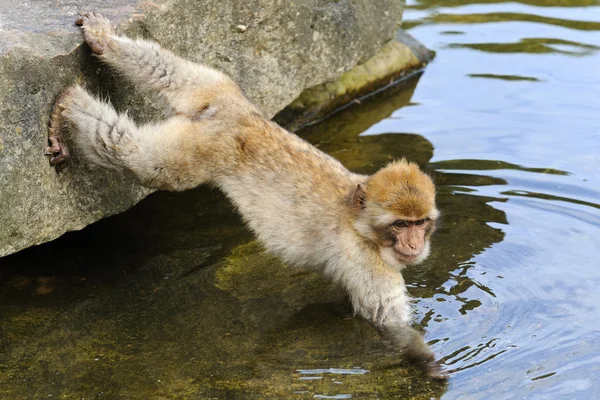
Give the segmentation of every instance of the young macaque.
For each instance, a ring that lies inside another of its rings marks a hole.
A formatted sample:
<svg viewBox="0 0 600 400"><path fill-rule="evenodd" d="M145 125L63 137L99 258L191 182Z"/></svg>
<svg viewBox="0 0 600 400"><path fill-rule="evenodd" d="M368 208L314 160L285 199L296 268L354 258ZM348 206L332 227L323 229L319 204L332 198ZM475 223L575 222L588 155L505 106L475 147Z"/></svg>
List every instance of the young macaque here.
<svg viewBox="0 0 600 400"><path fill-rule="evenodd" d="M430 241L439 213L435 204L435 189L431 179L415 165L404 160L393 162L370 177L350 172L337 161L298 137L263 117L258 109L246 99L237 85L223 73L182 59L154 43L116 35L108 20L97 14L87 13L75 22L82 27L86 42L98 58L123 75L147 89L157 91L171 109L173 116L162 122L138 126L125 114L118 114L110 104L96 99L80 86L72 86L61 95L53 111L46 154L50 156L50 164L60 167L67 161L69 154L62 131L67 130L75 150L90 162L119 171L147 187L178 192L206 183L219 187L231 200L265 247L291 265L306 265L314 267L346 289L355 312L372 324L393 347L433 377L445 379L446 375L419 333L411 327L410 299L400 272L405 266L421 262L429 255Z"/></svg>

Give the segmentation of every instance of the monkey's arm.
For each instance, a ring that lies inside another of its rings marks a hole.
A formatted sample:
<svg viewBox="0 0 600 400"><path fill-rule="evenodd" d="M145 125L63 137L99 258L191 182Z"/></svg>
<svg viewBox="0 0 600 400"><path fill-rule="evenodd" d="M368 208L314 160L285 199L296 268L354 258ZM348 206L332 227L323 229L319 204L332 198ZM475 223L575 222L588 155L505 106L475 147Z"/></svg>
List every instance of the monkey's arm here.
<svg viewBox="0 0 600 400"><path fill-rule="evenodd" d="M156 43L143 40L133 40L115 33L109 20L98 14L90 12L78 19L76 24L81 26L87 43L95 54L103 61L130 80L144 88L157 91L167 102L170 107L177 113L193 117L200 111L209 106L213 98L220 92L228 88L239 90L234 82L224 74L211 68L185 60L162 48Z"/></svg>
<svg viewBox="0 0 600 400"><path fill-rule="evenodd" d="M371 323L376 328L380 335L394 351L401 353L405 359L421 368L431 377L437 379L447 379L446 373L435 360L435 355L424 340L423 335L411 326L410 298L406 292L404 281L399 279L384 280L374 275L371 281L358 291L358 296L351 292L351 298L356 312Z"/></svg>
<svg viewBox="0 0 600 400"><path fill-rule="evenodd" d="M382 264L374 265L364 265L348 264L343 268L338 268L336 277L347 289L355 312L372 324L392 349L401 353L409 361L424 369L429 376L438 379L446 379L446 374L435 360L435 355L425 342L423 336L411 326L412 311L410 305L410 298L406 290L404 280L400 273ZM357 256L354 260L361 260Z"/></svg>

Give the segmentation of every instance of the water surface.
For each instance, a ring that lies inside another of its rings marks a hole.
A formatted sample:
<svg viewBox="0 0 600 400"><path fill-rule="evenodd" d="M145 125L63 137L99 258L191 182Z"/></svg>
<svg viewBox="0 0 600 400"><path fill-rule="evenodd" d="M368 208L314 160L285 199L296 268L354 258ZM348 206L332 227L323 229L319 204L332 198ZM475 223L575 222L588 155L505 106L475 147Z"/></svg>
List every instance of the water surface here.
<svg viewBox="0 0 600 400"><path fill-rule="evenodd" d="M412 131L426 138L435 147L428 167L433 169L440 189L443 214L460 224L473 219L488 228L480 234L492 240L483 248L468 252L473 242L447 225L437 238L439 243L427 273L411 272L413 285L427 285L412 293L421 293L417 307L435 347L455 372L443 399L533 398L537 399L600 398L600 385L596 377L600 369L600 126L600 9L597 1L445 2L442 8L430 0L412 2L404 17L410 33L436 50L438 55L419 82L411 100L413 106L396 110L391 117L369 127L362 135ZM492 210L481 211L469 204L479 198ZM445 267L449 275L435 282L431 277ZM449 254L456 254L455 262L440 261Z"/></svg>

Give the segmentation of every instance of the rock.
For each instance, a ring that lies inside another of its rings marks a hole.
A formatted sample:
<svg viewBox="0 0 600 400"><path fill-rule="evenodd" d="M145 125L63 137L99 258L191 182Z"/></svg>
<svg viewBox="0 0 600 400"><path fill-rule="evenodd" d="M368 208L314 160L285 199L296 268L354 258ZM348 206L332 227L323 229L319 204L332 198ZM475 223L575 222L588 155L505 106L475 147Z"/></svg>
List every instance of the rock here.
<svg viewBox="0 0 600 400"><path fill-rule="evenodd" d="M367 61L342 74L338 79L305 90L292 104L275 116L275 120L282 125L294 131L308 124L321 120L331 113L353 102L358 102L384 88L391 86L422 69L433 58L434 53L426 48L403 30L399 30L396 34L394 39L384 45L382 49Z"/></svg>
<svg viewBox="0 0 600 400"><path fill-rule="evenodd" d="M123 33L153 39L185 58L200 61L229 73L241 86L247 95L269 116L273 116L298 97L303 90L335 79L354 66L365 62L393 37L401 18L404 2L395 0L382 0L375 3L365 0L309 0L298 2L251 0L245 2L208 0L201 3L185 0L144 2L128 0L54 2L43 0L27 6L16 4L0 8L0 249L0 257L52 239L70 230L77 230L99 219L126 210L151 192L124 180L108 171L80 163L76 156L69 167L58 176L42 154L46 142L48 118L53 101L62 90L76 81L84 83L91 90L109 97L118 109L132 109L133 116L138 122L160 117L160 109L154 101L140 96L135 90L94 60L73 22L80 11L95 10L109 17ZM242 35L237 27L242 24L248 29Z"/></svg>
<svg viewBox="0 0 600 400"><path fill-rule="evenodd" d="M370 97L360 104L351 103L346 107L325 120L318 123L309 125L298 131L298 135L341 162L345 167L354 172L364 174L372 174L393 160L404 158L416 163L422 168L426 169L433 156L433 144L419 134L397 131L372 135L361 135L372 126L389 117L396 111L410 104L413 93L421 75L417 73L395 84L384 91Z"/></svg>

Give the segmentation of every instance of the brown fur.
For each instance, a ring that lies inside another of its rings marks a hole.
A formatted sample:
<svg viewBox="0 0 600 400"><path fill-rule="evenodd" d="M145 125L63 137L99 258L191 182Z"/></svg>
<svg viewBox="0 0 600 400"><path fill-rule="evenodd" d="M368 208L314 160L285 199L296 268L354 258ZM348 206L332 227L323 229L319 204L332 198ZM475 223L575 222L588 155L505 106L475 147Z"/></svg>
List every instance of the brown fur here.
<svg viewBox="0 0 600 400"><path fill-rule="evenodd" d="M185 190L204 183L215 185L224 191L266 248L292 265L310 266L322 272L347 290L355 312L373 324L391 343L393 348L425 368L430 375L439 378L444 376L422 336L410 327L410 301L400 270L408 264L422 261L429 253L428 233L433 222L394 231L390 226L397 220L436 219L434 184L417 166L404 160L392 163L371 177L351 173L336 160L262 116L255 106L248 101L234 82L223 74L205 66L188 62L150 42L133 40L115 35L107 20L90 12L80 20L87 42L102 60L133 81L160 94L175 114L163 122L138 126L124 114L118 114L111 105L99 101L77 85L69 89L52 119L67 121L76 151L89 161L134 177L141 185L166 190ZM67 154L61 140L54 140L56 146L48 151L54 161ZM49 132L56 139L56 129Z"/></svg>
<svg viewBox="0 0 600 400"><path fill-rule="evenodd" d="M367 201L374 201L379 203L387 210L398 216L398 219L412 220L426 219L431 209L435 207L435 188L430 178L418 168L418 166L403 159L389 165L372 176L368 184L369 188L367 197Z"/></svg>

